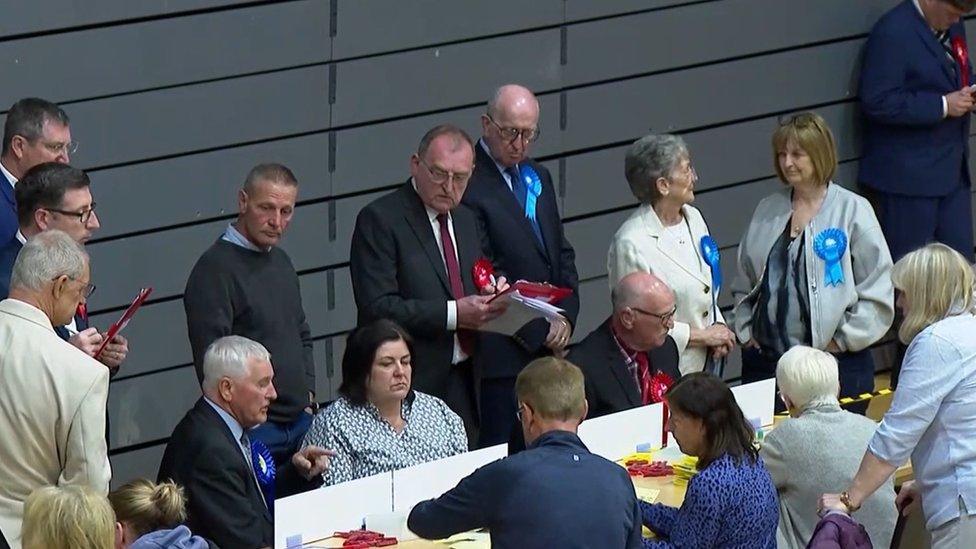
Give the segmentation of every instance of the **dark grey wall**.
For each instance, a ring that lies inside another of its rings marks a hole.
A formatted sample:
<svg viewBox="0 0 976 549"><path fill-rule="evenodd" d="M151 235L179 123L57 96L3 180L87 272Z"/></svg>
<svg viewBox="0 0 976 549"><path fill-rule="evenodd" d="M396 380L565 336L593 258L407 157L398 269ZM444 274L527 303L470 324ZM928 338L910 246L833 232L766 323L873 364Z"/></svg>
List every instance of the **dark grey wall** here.
<svg viewBox="0 0 976 549"><path fill-rule="evenodd" d="M128 329L132 354L110 389L111 445L116 484L140 475L153 476L167 435L199 393L191 362L180 296L188 273L199 254L218 236L235 212L235 193L249 167L260 161L284 161L301 180L299 210L283 245L300 271L304 303L314 333L319 395L325 399L337 388L343 334L355 319L347 262L353 223L359 208L406 178L408 156L425 128L450 120L476 133L483 102L493 87L512 80L536 89L542 103L541 138L534 151L554 173L568 236L577 249L583 304L577 335L584 335L608 313L605 256L610 237L635 204L621 175L625 145L650 130L682 133L689 141L700 180L697 202L722 247L725 276L732 276L737 243L757 201L776 187L768 138L780 114L815 107L836 131L843 163L837 180L853 185L858 153L854 76L867 29L896 0L588 0L402 1L392 0L191 1L53 0L42 10L30 2L11 2L0 19L0 106L31 94L62 103L72 118L73 135L82 145L72 162L90 171L103 228L89 245L98 291L92 298L93 323L106 328L141 286L155 286L153 298Z"/></svg>

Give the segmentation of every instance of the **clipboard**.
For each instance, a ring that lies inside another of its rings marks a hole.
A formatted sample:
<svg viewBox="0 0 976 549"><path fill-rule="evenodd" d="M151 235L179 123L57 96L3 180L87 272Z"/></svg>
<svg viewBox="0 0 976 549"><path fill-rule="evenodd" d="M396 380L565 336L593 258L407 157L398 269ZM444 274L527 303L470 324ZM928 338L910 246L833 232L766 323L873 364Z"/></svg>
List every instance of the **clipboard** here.
<svg viewBox="0 0 976 549"><path fill-rule="evenodd" d="M153 289L151 286L147 288L142 288L134 300L125 311L118 321L112 324L101 344L95 353L94 358L98 358L110 341L125 328L135 313L142 305L151 293Z"/></svg>
<svg viewBox="0 0 976 549"><path fill-rule="evenodd" d="M542 283L530 282L523 280L519 280L510 285L506 291L494 295L488 302L490 303L496 299L512 291L516 291L523 297L541 301L550 304L555 304L572 294L572 290L551 285L547 283Z"/></svg>

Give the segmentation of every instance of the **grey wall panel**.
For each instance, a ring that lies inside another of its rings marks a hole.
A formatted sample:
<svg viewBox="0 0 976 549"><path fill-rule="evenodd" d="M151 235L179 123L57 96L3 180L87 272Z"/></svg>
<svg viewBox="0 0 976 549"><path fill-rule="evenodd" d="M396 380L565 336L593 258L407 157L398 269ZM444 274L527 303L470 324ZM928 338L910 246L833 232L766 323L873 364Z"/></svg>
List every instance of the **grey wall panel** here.
<svg viewBox="0 0 976 549"><path fill-rule="evenodd" d="M188 364L192 362L192 356L189 344L182 300L172 300L141 307L133 321L129 323L123 334L129 341L129 354L120 371L119 376L124 377L141 374L180 364ZM120 310L109 313L91 316L91 324L104 333L121 315Z"/></svg>
<svg viewBox="0 0 976 549"><path fill-rule="evenodd" d="M852 3L848 0L818 0L795 2L784 2L780 0L728 0L721 2L700 3L625 17L602 20L568 26L568 61L563 74L565 85L571 85L713 61L865 33L881 13L894 3L890 0L872 0ZM709 29L707 39L689 39L700 27ZM711 84L712 89L723 89L726 82L717 80ZM836 12L845 11L845 18L836 18ZM801 9L804 17L796 17ZM807 4L805 11L799 4Z"/></svg>
<svg viewBox="0 0 976 549"><path fill-rule="evenodd" d="M687 3L688 0L616 0L612 2L595 2L591 0L565 0L565 21L573 21L590 18L612 16L625 13L656 8L662 8Z"/></svg>
<svg viewBox="0 0 976 549"><path fill-rule="evenodd" d="M169 437L174 427L186 412L202 394L192 366L154 374L113 383L109 395L108 412L111 418L112 432L110 438L111 447L116 448Z"/></svg>
<svg viewBox="0 0 976 549"><path fill-rule="evenodd" d="M337 6L336 32L333 42L337 59L405 49L476 37L560 24L563 19L563 3L558 0L537 0L530 2L515 0L502 0L491 2L446 2L439 0L422 0L410 2L401 2L394 0L341 0Z"/></svg>
<svg viewBox="0 0 976 549"><path fill-rule="evenodd" d="M85 102L65 107L72 119L73 134L85 147L72 159L79 166L88 168L182 153L329 128L328 87L328 71L323 67L307 68Z"/></svg>
<svg viewBox="0 0 976 549"><path fill-rule="evenodd" d="M331 194L331 179L328 170L328 138L324 133L239 147L102 170L94 170L89 173L102 225L93 242L102 238L233 214L237 212L237 194L251 168L262 162L277 162L288 166L299 180L299 202L326 197ZM139 197L139 204L133 203L133 196Z"/></svg>
<svg viewBox="0 0 976 549"><path fill-rule="evenodd" d="M519 82L534 90L552 90L560 87L560 30L554 29L426 49L340 63L337 67L336 99L333 110L334 124L338 126L484 102L493 87L508 82Z"/></svg>
<svg viewBox="0 0 976 549"><path fill-rule="evenodd" d="M576 89L568 92L568 126L563 135L563 144L568 150L585 147L595 142L604 143L633 139L649 131L670 132L791 109L799 106L839 100L853 96L851 82L863 40L854 40L823 46L791 51L739 61ZM756 89L767 90L790 90L789 93L756 93Z"/></svg>
<svg viewBox="0 0 976 549"><path fill-rule="evenodd" d="M632 213L629 209L599 216L576 220L564 225L565 236L574 247L576 254L576 265L580 280L607 275L606 261L609 244L613 236L621 224Z"/></svg>
<svg viewBox="0 0 976 549"><path fill-rule="evenodd" d="M612 312L609 289L606 278L603 276L582 282L579 287L580 309L572 339L573 343L577 343L603 322Z"/></svg>
<svg viewBox="0 0 976 549"><path fill-rule="evenodd" d="M326 61L330 56L329 3L316 0L296 2L153 21L143 23L42 36L21 40L0 43L0 59L17 59L18 63L7 66L0 104L4 109L22 96L40 96L58 102L132 91Z"/></svg>
<svg viewBox="0 0 976 549"><path fill-rule="evenodd" d="M111 490L117 489L126 483L137 478L147 478L154 481L165 449L165 444L160 444L147 448L121 453L110 458L112 469Z"/></svg>

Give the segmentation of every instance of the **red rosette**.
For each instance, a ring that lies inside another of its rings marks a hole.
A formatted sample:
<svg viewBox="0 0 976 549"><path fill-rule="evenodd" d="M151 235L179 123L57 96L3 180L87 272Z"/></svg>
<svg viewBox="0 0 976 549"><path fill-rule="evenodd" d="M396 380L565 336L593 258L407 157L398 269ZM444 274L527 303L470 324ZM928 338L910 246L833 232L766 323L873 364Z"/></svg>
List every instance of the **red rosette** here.
<svg viewBox="0 0 976 549"><path fill-rule="evenodd" d="M663 402L665 393L673 385L674 381L669 375L662 371L657 371L652 377L650 383L651 403L658 403Z"/></svg>
<svg viewBox="0 0 976 549"><path fill-rule="evenodd" d="M970 83L968 70L969 62L968 49L965 41L962 36L954 36L951 41L951 47L955 60L959 66L960 82L960 87L967 87Z"/></svg>
<svg viewBox="0 0 976 549"><path fill-rule="evenodd" d="M483 292L494 284L494 269L492 263L486 258L479 258L474 264L472 268L472 277L476 287L479 292Z"/></svg>

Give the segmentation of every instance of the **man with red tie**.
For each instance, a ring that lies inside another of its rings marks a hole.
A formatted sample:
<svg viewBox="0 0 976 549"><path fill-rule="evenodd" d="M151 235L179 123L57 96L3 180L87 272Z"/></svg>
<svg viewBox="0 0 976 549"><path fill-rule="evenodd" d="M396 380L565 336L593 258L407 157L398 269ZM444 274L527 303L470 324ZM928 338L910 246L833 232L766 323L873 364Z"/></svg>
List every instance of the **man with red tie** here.
<svg viewBox="0 0 976 549"><path fill-rule="evenodd" d="M459 204L474 166L474 152L471 138L461 129L450 125L440 125L426 132L410 162L411 178L396 190L370 203L358 215L351 245L350 266L359 324L382 318L392 319L406 328L414 338L412 354L414 388L442 399L463 419L470 444L477 440L476 373L471 365L477 342L474 331L503 312L501 305L489 303L490 295L479 295L472 276L472 269L476 261L484 256L484 238L471 211ZM504 278L498 278L498 290L505 289ZM494 293L495 287L481 290L486 294Z"/></svg>
<svg viewBox="0 0 976 549"><path fill-rule="evenodd" d="M12 267L18 253L28 239L46 230L55 229L63 231L83 246L100 226L90 188L90 180L85 172L60 162L46 162L33 167L25 173L18 183L15 191L18 210L18 230L13 239L0 249L0 299L7 297ZM58 335L90 356L94 356L104 337L96 328L88 326L87 311L83 302L69 325L54 327ZM97 359L108 367L111 374L115 374L127 355L128 347L126 339L117 334Z"/></svg>

